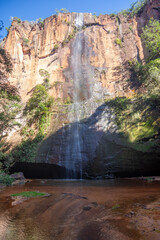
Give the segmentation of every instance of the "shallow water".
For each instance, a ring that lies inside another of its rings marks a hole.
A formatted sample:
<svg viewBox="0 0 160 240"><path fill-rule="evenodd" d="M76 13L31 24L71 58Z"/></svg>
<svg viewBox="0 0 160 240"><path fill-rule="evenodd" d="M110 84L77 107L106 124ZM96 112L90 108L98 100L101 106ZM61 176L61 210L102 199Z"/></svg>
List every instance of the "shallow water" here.
<svg viewBox="0 0 160 240"><path fill-rule="evenodd" d="M81 180L83 181L69 180L65 181L59 180L35 180L24 185L9 187L3 190L0 194L0 240L48 240L52 239L57 240L121 240L131 239L136 240L141 239L160 240L160 181L148 182L143 180L127 179L120 179L118 180L92 181ZM13 193L21 192L22 191L38 191L50 193L51 197L28 199L16 205L10 196Z"/></svg>

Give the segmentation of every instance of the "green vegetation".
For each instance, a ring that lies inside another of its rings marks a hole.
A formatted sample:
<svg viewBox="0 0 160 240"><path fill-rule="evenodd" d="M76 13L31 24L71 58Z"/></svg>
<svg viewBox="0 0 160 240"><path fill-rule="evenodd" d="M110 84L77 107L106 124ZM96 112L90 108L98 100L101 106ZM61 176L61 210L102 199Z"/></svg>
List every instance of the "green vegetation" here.
<svg viewBox="0 0 160 240"><path fill-rule="evenodd" d="M47 88L41 84L38 84L34 89L30 99L29 99L24 110L24 115L28 117L28 124L30 127L33 123L37 127L39 131L43 134L47 131L46 130L48 123L50 113L53 102L53 98L48 95Z"/></svg>
<svg viewBox="0 0 160 240"><path fill-rule="evenodd" d="M22 192L10 195L13 197L17 197L18 196L31 198L32 197L43 197L47 195L49 194L47 194L42 192L36 191L25 191L27 192Z"/></svg>
<svg viewBox="0 0 160 240"><path fill-rule="evenodd" d="M160 22L156 20L152 19L151 18L148 25L147 25L143 28L143 32L141 36L144 43L150 54L150 59L160 58Z"/></svg>
<svg viewBox="0 0 160 240"><path fill-rule="evenodd" d="M48 73L49 72L43 69L41 69L40 68L39 73L41 76L42 78L43 76L43 84L41 85L44 85L47 91L48 91L48 90L50 87L50 82L49 84L50 79L49 81L50 77L50 74Z"/></svg>
<svg viewBox="0 0 160 240"><path fill-rule="evenodd" d="M119 128L120 133L127 139L128 139L128 142L133 144L132 146L137 149L137 147L141 148L137 150L148 151L150 147L153 147L154 143L154 138L152 139L153 136L157 135L160 129L160 121L159 117L158 108L160 109L160 100L154 96L148 95L144 95L142 96L138 96L132 99L127 98L123 97L116 98L111 100L107 100L107 105L111 107L116 115L116 122ZM151 139L151 141L144 146L140 146L139 143L144 142L142 141L146 139Z"/></svg>
<svg viewBox="0 0 160 240"><path fill-rule="evenodd" d="M9 27L4 28L7 30L7 31L8 33L11 27L10 25Z"/></svg>
<svg viewBox="0 0 160 240"><path fill-rule="evenodd" d="M120 208L120 205L118 204L114 204L116 205L112 206L112 210L116 210L116 209Z"/></svg>
<svg viewBox="0 0 160 240"><path fill-rule="evenodd" d="M130 16L133 17L141 12L146 4L147 4L148 0L138 0L132 4L131 3L131 7L130 8L126 10L123 10L119 13L125 16L126 18L126 16ZM151 0L153 1L155 0Z"/></svg>
<svg viewBox="0 0 160 240"><path fill-rule="evenodd" d="M28 45L29 41L29 39L25 38L23 38L23 41L26 46Z"/></svg>
<svg viewBox="0 0 160 240"><path fill-rule="evenodd" d="M59 48L58 44L55 44L53 49L54 51L58 49Z"/></svg>
<svg viewBox="0 0 160 240"><path fill-rule="evenodd" d="M127 10L120 10L122 11L118 13L121 14L125 17L127 17L129 13L129 11Z"/></svg>
<svg viewBox="0 0 160 240"><path fill-rule="evenodd" d="M160 118L159 114L160 110L160 48L160 22L152 19L151 18L148 25L143 29L142 38L146 47L149 51L150 55L145 65L137 61L128 61L129 67L130 65L131 76L128 83L137 88L137 94L131 98L121 97L110 100L107 100L107 104L113 109L116 115L116 122L119 128L119 132L126 137L131 146L138 150L145 151L149 151L153 148L158 148L158 144L160 143Z"/></svg>
<svg viewBox="0 0 160 240"><path fill-rule="evenodd" d="M35 136L37 137L32 137L30 134L27 139L26 136L21 143L21 144L14 148L11 153L7 156L10 164L11 166L15 161L20 162L34 162L38 148L40 142L44 139L44 135L43 135L39 133ZM4 163L5 167L6 167L6 162Z"/></svg>
<svg viewBox="0 0 160 240"><path fill-rule="evenodd" d="M56 9L55 10L56 14L58 15L60 13L68 13L70 11L65 8L61 8L60 10Z"/></svg>
<svg viewBox="0 0 160 240"><path fill-rule="evenodd" d="M133 33L133 26L129 26L129 30Z"/></svg>
<svg viewBox="0 0 160 240"><path fill-rule="evenodd" d="M44 20L41 18L40 18L36 20L36 22L39 26L40 28L44 27Z"/></svg>
<svg viewBox="0 0 160 240"><path fill-rule="evenodd" d="M22 21L20 18L16 17L15 17L12 19L18 23L21 23Z"/></svg>
<svg viewBox="0 0 160 240"><path fill-rule="evenodd" d="M51 111L53 103L53 98L49 96L48 91L50 87L49 81L50 75L46 70L40 68L39 72L43 79L43 83L36 86L32 91L31 96L26 105L24 109L23 114L26 119L26 124L21 130L21 134L23 138L22 142L8 153L4 153L8 150L7 144L1 144L0 160L3 165L3 170L7 172L12 165L17 161L28 162L34 162L35 158L39 144L42 141L46 134L50 120ZM15 121L15 118L21 109L21 105L19 104L20 98L12 88L10 91L5 90L2 88L0 94L2 107L4 110L0 114L0 126L1 140L5 135L6 132L14 126L20 124Z"/></svg>
<svg viewBox="0 0 160 240"><path fill-rule="evenodd" d="M121 48L123 47L121 39L117 38L115 41L116 44L119 45L120 49Z"/></svg>
<svg viewBox="0 0 160 240"><path fill-rule="evenodd" d="M65 101L63 101L65 105L69 105L72 104L71 98L68 96L68 97L63 100Z"/></svg>
<svg viewBox="0 0 160 240"><path fill-rule="evenodd" d="M95 20L97 18L96 13L92 13L92 14Z"/></svg>
<svg viewBox="0 0 160 240"><path fill-rule="evenodd" d="M0 171L0 183L5 184L5 185L10 186L14 180L15 179L11 178L8 174L6 174L2 171Z"/></svg>
<svg viewBox="0 0 160 240"><path fill-rule="evenodd" d="M8 150L7 144L6 146L3 142L4 137L8 136L7 135L7 131L11 130L15 127L20 127L20 123L16 120L17 115L20 113L21 109L20 101L20 97L14 92L14 93L10 92L14 90L12 89L8 90L4 90L1 86L0 95L1 108L0 117L0 142L1 140L0 149L0 162L3 163L3 167L7 172L10 165L12 162L12 160L9 155L4 152ZM5 88L6 88L5 84L4 87ZM7 178L6 176L5 179Z"/></svg>
<svg viewBox="0 0 160 240"><path fill-rule="evenodd" d="M74 38L76 31L77 31L76 28L75 28L72 33L69 34L67 38L63 40L62 44L63 48L66 44L70 42L70 40Z"/></svg>
<svg viewBox="0 0 160 240"><path fill-rule="evenodd" d="M1 109L0 116L0 138L1 140L4 135L15 126L19 126L19 124L15 119L17 115L20 111L21 109L21 105L19 104L20 100L19 96L11 94L11 93L5 90L1 89L0 92Z"/></svg>
<svg viewBox="0 0 160 240"><path fill-rule="evenodd" d="M63 83L64 82L56 81L55 81L53 85L55 87L61 86Z"/></svg>
<svg viewBox="0 0 160 240"><path fill-rule="evenodd" d="M12 69L13 69L13 65L12 64L10 55L7 53L5 49L1 48L0 49L0 57L1 55L0 63L4 64L6 72L11 73Z"/></svg>
<svg viewBox="0 0 160 240"><path fill-rule="evenodd" d="M110 14L110 17L116 17L116 15L117 14L114 13Z"/></svg>
<svg viewBox="0 0 160 240"><path fill-rule="evenodd" d="M141 0L134 2L131 6L129 10L129 12L132 17L136 15L140 12L147 2L147 0Z"/></svg>

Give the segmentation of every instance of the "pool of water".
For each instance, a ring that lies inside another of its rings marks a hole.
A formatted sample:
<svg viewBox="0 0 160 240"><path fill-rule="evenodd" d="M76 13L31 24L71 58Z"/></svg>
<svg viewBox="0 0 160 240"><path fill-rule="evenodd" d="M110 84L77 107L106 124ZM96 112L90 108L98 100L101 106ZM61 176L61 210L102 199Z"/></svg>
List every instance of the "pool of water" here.
<svg viewBox="0 0 160 240"><path fill-rule="evenodd" d="M135 179L115 179L113 180L94 181L78 180L34 180L24 185L20 185L8 187L0 192L0 240L87 240L126 240L131 239L135 240L142 239L149 240L160 239L160 181L147 181ZM14 193L22 192L23 191L40 191L50 193L49 197L26 199L15 203L13 199L9 196Z"/></svg>

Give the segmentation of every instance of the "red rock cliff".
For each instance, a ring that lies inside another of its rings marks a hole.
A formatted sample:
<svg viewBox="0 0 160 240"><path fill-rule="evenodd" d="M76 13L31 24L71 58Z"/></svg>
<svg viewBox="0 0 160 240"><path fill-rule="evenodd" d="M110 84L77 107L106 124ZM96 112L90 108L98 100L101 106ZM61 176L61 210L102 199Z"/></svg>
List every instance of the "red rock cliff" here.
<svg viewBox="0 0 160 240"><path fill-rule="evenodd" d="M18 88L24 102L28 99L29 93L36 84L42 83L43 80L39 73L39 69L46 69L50 74L50 82L52 86L50 94L57 98L66 98L69 94L72 98L72 69L70 60L73 54L73 45L80 32L83 34L82 65L84 66L82 75L85 76L88 66L92 68L91 78L96 78L96 80L101 82L103 87L107 88L109 92L115 96L119 96L133 93L127 86L126 81L129 76L125 66L129 60L138 59L144 60L144 52L140 36L143 27L150 17L159 18L159 12L160 2L156 0L146 6L137 18L127 18L122 15L116 17L112 17L108 15L101 15L95 18L92 14L84 13L85 14L71 13L60 14L57 16L52 16L44 20L44 25L40 24L32 24L26 21L19 23L13 20L12 25L6 40L5 48L10 54L13 60L13 72L9 79L10 83ZM88 55L84 53L88 47ZM78 30L81 25L82 28Z"/></svg>

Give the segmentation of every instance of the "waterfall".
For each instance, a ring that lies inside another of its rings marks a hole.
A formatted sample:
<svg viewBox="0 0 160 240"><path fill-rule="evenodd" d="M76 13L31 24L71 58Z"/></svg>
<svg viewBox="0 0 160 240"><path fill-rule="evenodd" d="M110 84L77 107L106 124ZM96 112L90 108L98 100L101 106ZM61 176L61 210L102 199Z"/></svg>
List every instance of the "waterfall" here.
<svg viewBox="0 0 160 240"><path fill-rule="evenodd" d="M91 65L91 57L95 54L88 40L88 37L82 29L83 25L84 17L83 13L75 13L74 25L80 30L76 34L75 38L70 43L70 51L69 64L68 68L64 69L63 73L66 80L66 84L69 84L67 91L72 100L72 104L67 107L61 106L62 112L65 108L64 120L59 113L61 128L55 132L52 129L49 137L43 143L42 147L39 151L37 158L39 162L44 162L44 158L47 163L55 163L64 167L67 169L67 178L83 178L84 174L84 170L90 160L91 162L96 156L96 150L100 140L109 125L109 119L112 117L109 110L104 103L105 97L109 95L107 89L102 87L101 83L96 78L95 69L100 72L104 70L104 68L99 69Z"/></svg>
<svg viewBox="0 0 160 240"><path fill-rule="evenodd" d="M92 51L89 46L87 38L83 31L79 31L76 36L75 40L72 42L71 49L71 53L70 66L67 75L73 83L72 96L73 104L69 107L68 118L70 124L66 128L64 135L66 136L66 142L64 145L64 151L61 157L61 161L66 168L71 170L75 173L74 177L76 177L77 171L82 179L83 175L83 169L87 163L95 154L95 147L97 144L97 136L95 136L95 131L93 128L89 128L88 124L83 121L86 117L90 117L94 112L98 106L96 100L97 98L102 99L103 94L105 90L102 90L101 84L95 81L94 76L94 68L90 64L90 58ZM84 18L83 13L77 13L75 21L75 26L80 30L83 25L83 20Z"/></svg>

